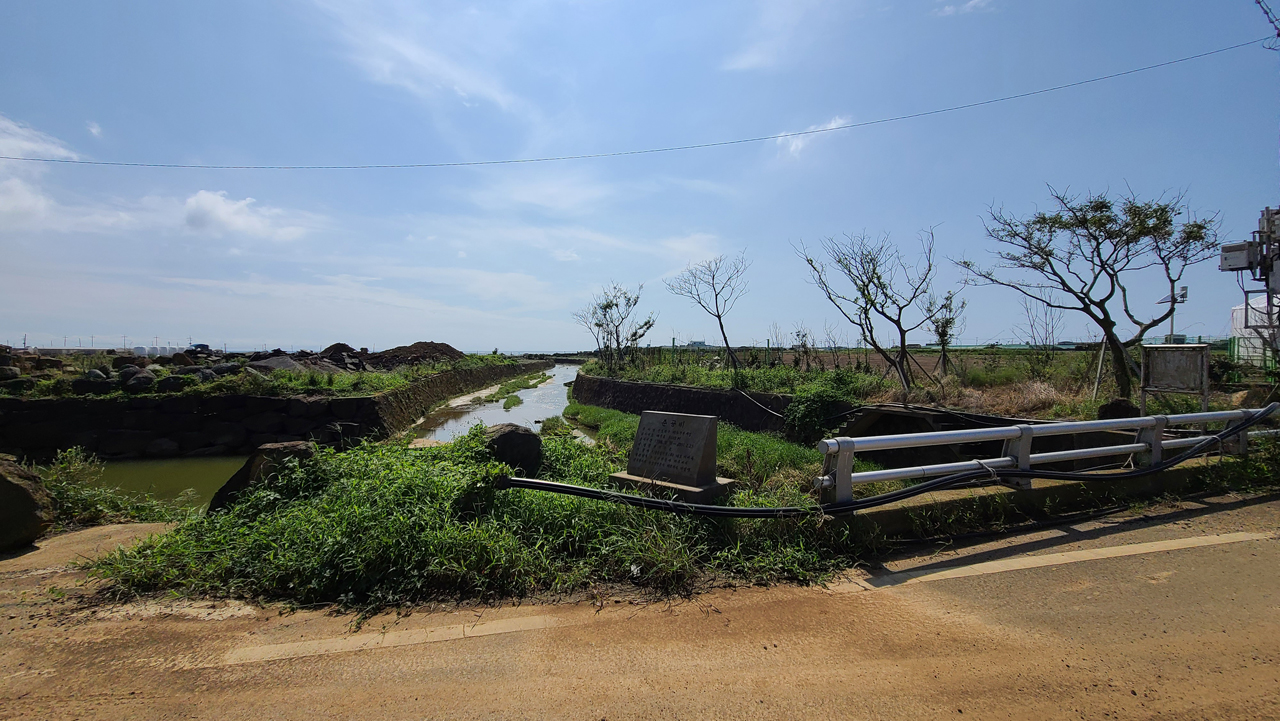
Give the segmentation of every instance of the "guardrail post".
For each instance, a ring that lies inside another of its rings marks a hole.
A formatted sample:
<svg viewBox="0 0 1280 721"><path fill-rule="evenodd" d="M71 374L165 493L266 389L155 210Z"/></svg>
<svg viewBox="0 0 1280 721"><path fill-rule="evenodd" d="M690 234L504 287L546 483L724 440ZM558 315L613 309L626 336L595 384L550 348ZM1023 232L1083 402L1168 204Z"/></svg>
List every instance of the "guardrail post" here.
<svg viewBox="0 0 1280 721"><path fill-rule="evenodd" d="M1168 417L1164 415L1153 416L1154 425L1139 430L1136 436L1136 442L1146 444L1149 450L1142 454L1141 465L1146 466L1157 465L1163 461L1163 434L1168 422Z"/></svg>
<svg viewBox="0 0 1280 721"><path fill-rule="evenodd" d="M1248 431L1247 430L1223 440L1221 452L1225 455L1231 455L1243 458L1247 456L1248 452ZM1250 413L1244 420L1252 418L1254 414Z"/></svg>
<svg viewBox="0 0 1280 721"><path fill-rule="evenodd" d="M1015 427L1020 431L1019 437L1006 440L1003 447L1002 455L1014 459L1019 470L1030 471L1031 467L1030 459L1033 436L1032 426L1028 424L1020 424ZM1019 490L1030 490L1032 486L1031 477L1020 477L1018 478L1000 478L1000 484Z"/></svg>
<svg viewBox="0 0 1280 721"><path fill-rule="evenodd" d="M853 470L854 453L851 447L846 448L842 446L835 454L828 454L824 457L823 476L818 479L819 501L824 504L848 501L853 500L851 475Z"/></svg>

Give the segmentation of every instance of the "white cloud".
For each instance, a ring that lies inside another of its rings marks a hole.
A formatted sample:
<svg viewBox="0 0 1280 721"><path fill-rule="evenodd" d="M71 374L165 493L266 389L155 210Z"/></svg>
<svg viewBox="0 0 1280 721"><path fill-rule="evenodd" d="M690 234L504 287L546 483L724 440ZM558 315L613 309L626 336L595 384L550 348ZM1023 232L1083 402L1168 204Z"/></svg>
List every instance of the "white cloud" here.
<svg viewBox="0 0 1280 721"><path fill-rule="evenodd" d="M345 0L316 0L317 4L336 22L340 34L349 47L351 60L377 82L402 88L425 99L436 99L442 94L455 96L456 101L467 104L477 101L489 102L504 110L516 109L523 104L486 65L491 64L485 54L501 44L508 18L481 13L471 7L450 16L438 8L429 11L405 2L370 3Z"/></svg>
<svg viewBox="0 0 1280 721"><path fill-rule="evenodd" d="M797 156L811 141L818 137L817 133L807 135L796 135L785 137L778 137L776 141L778 145L786 147L791 156ZM807 128L805 132L830 130L842 126L847 125L851 122L851 118L843 116L836 116L824 124L812 125Z"/></svg>
<svg viewBox="0 0 1280 721"><path fill-rule="evenodd" d="M940 16L948 16L973 12L978 11L991 9L992 0L968 0L962 3L945 5L940 8L934 10L934 14Z"/></svg>
<svg viewBox="0 0 1280 721"><path fill-rule="evenodd" d="M228 233L275 240L294 240L306 234L309 229L296 218L290 219L282 209L255 205L255 199L231 200L225 191L212 192L207 190L201 190L186 199L183 214L185 227L191 230L219 235Z"/></svg>
<svg viewBox="0 0 1280 721"><path fill-rule="evenodd" d="M87 130L96 138L101 138L103 133L103 132L99 124L93 121L88 121L86 125Z"/></svg>
<svg viewBox="0 0 1280 721"><path fill-rule="evenodd" d="M471 201L483 209L493 211L507 210L519 206L529 206L558 215L579 214L599 209L600 204L616 193L613 184L589 177L581 173L537 170L517 174L507 170L496 181L471 194Z"/></svg>
<svg viewBox="0 0 1280 721"><path fill-rule="evenodd" d="M726 58L722 64L723 69L736 71L761 69L775 66L780 63L784 54L790 47L801 24L812 11L822 4L821 0L757 0L758 11L756 21L747 36L745 47Z"/></svg>
<svg viewBox="0 0 1280 721"><path fill-rule="evenodd" d="M58 139L9 118L0 113L0 155L13 157L38 158L77 159L79 156ZM6 163L10 166L17 167L19 163L28 168L36 168L38 164L19 161L0 161L0 167Z"/></svg>

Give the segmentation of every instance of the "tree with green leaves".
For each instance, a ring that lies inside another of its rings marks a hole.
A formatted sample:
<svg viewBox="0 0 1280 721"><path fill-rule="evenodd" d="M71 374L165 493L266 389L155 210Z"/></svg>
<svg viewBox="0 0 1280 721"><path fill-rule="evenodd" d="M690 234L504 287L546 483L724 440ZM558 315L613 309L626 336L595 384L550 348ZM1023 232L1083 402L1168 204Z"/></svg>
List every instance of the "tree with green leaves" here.
<svg viewBox="0 0 1280 721"><path fill-rule="evenodd" d="M643 283L633 292L615 282L602 288L585 307L573 314L574 321L591 333L597 344L597 349L602 363L611 371L625 364L628 353L633 353L639 342L656 323L656 315L652 313L642 319L634 314L640 300Z"/></svg>
<svg viewBox="0 0 1280 721"><path fill-rule="evenodd" d="M1005 287L1049 308L1081 313L1099 328L1112 359L1112 370L1120 397L1129 397L1138 368L1127 350L1142 341L1146 333L1170 317L1174 311L1173 303L1154 313L1142 313L1137 302L1155 304L1155 299L1137 298L1136 288L1173 295L1187 268L1217 256L1219 224L1216 213L1205 219L1183 218L1183 195L1144 201L1131 193L1114 199L1103 193L1080 196L1049 190L1057 209L1020 218L993 207L985 224L987 235L998 244L993 265L983 266L967 258L955 261L967 274L967 283ZM1121 325L1126 323L1133 328L1126 339L1121 337Z"/></svg>

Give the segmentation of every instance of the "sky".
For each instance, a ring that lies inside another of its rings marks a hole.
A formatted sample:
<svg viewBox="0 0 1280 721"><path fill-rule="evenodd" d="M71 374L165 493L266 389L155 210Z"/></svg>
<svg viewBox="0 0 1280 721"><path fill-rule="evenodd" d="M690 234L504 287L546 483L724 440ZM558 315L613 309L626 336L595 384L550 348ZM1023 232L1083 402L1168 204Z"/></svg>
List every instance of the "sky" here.
<svg viewBox="0 0 1280 721"><path fill-rule="evenodd" d="M589 348L593 339L570 319L607 282L643 287L640 311L659 315L651 344L718 339L715 321L662 284L690 263L746 251L749 291L725 322L732 343L764 343L772 326L853 341L857 336L814 286L795 248L850 233L888 234L910 258L926 228L936 235L940 293L963 279L947 258L987 259L992 248L982 221L993 207L1021 217L1050 207L1049 189L1158 197L1184 193L1190 212L1219 216L1223 240L1246 240L1263 206L1278 206L1279 54L1257 45L1094 84L960 111L800 137L774 138L777 134L881 119L1017 94L1155 64L1268 36L1272 30L1252 0L769 0L703 3L524 0L497 2L346 2L335 0L98 3L10 0L0 6L0 156L213 165L341 165L466 162L604 153L766 136L762 142L645 155L504 165L348 170L222 170L94 166L0 160L0 344L119 346L203 342L231 348L321 348L336 341L375 349L430 339L468 350L545 351ZM1230 307L1243 301L1235 280L1211 261L1187 273L1190 301L1177 312L1178 333L1226 335ZM964 342L1012 339L1026 320L1011 290L967 287ZM1147 279L1133 287L1137 307L1154 309L1165 289ZM1088 325L1068 315L1063 338L1088 338Z"/></svg>

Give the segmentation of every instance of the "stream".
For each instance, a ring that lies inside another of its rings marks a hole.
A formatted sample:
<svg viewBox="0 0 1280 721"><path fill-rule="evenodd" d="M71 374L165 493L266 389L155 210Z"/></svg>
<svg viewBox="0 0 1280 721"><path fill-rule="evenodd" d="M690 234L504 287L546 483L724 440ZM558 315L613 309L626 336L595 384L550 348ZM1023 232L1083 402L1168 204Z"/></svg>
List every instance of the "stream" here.
<svg viewBox="0 0 1280 721"><path fill-rule="evenodd" d="M535 422L553 416L560 415L568 403L565 383L573 380L576 376L579 366L565 364L554 366L548 373L552 376L551 380L536 388L519 391L515 394L523 400L522 404L505 411L501 402L478 403L454 402L431 413L413 429L419 437L442 441L448 441L467 432L470 428L478 423L488 426L504 423L511 423L528 427L536 431L540 428ZM463 402L481 396L482 391L462 397Z"/></svg>
<svg viewBox="0 0 1280 721"><path fill-rule="evenodd" d="M472 398L482 395L482 391L466 395L433 412L412 429L420 437L446 441L465 433L475 424L493 425L501 423L515 423L538 431L539 425L533 422L560 414L568 404L565 383L574 379L579 368L575 365L558 365L549 371L553 378L539 387L517 392L523 403L509 410L504 410L501 402L471 403ZM100 482L102 486L137 492L150 492L160 499L169 500L177 498L188 489L193 490L192 505L204 507L223 484L243 465L245 458L236 456L109 461L105 463Z"/></svg>

